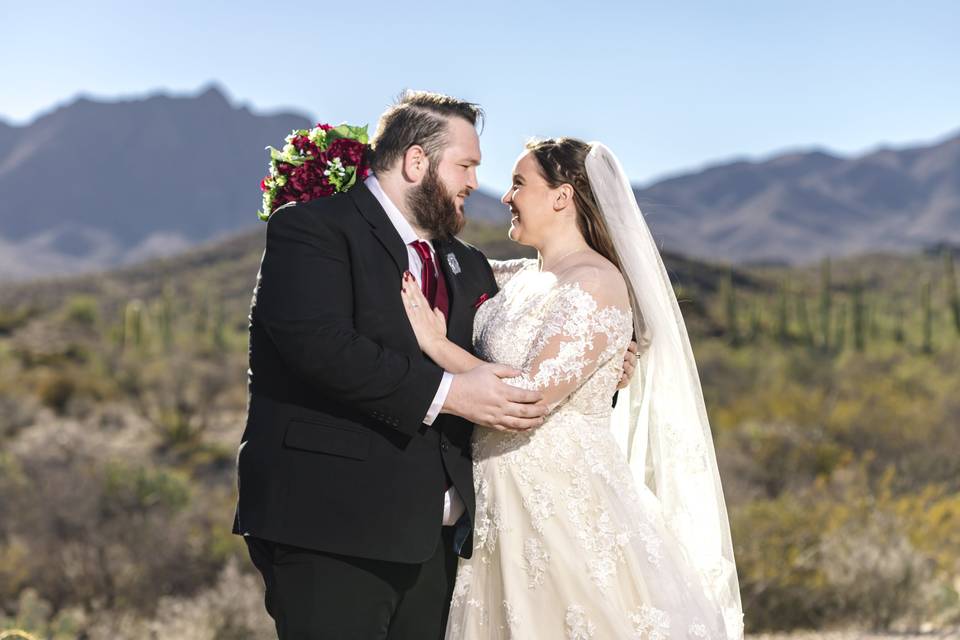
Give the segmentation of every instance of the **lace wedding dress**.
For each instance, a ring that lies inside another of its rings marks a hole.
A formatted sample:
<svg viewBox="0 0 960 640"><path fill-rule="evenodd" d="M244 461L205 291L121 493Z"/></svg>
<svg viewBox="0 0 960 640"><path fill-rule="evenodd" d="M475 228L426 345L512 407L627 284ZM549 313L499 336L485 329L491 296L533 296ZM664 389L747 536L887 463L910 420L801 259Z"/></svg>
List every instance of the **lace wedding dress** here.
<svg viewBox="0 0 960 640"><path fill-rule="evenodd" d="M513 366L526 373L508 383L543 390L551 409L543 426L530 432L502 432L476 428L473 443L477 515L473 557L460 561L446 634L447 640L622 639L648 640L726 638L722 613L702 589L695 571L661 516L656 496L633 480L627 460L610 429L611 403L622 369L622 357L634 330L629 297L622 276L612 269L578 268L561 278L539 270L535 259L492 263L501 291L477 309L473 340L480 358Z"/></svg>

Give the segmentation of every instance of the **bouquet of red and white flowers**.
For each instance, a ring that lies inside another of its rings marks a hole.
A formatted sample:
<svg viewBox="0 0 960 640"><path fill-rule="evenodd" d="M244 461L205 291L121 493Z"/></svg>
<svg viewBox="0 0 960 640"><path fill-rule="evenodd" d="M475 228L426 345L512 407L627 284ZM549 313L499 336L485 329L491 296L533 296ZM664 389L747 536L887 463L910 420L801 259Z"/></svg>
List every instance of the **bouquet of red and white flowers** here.
<svg viewBox="0 0 960 640"><path fill-rule="evenodd" d="M304 202L346 191L369 174L368 155L369 150L367 126L358 127L344 124L334 127L327 124L319 124L312 129L295 130L285 138L285 144L281 151L269 146L270 158L269 174L259 183L263 193L262 210L257 212L260 219L266 221L278 207L293 201Z"/></svg>

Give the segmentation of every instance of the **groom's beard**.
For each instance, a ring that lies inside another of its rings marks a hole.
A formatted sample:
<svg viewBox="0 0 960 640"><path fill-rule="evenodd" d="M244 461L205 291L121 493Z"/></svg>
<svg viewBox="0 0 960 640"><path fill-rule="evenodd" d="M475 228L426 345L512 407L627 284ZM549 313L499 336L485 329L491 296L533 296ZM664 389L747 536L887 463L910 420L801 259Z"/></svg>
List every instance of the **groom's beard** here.
<svg viewBox="0 0 960 640"><path fill-rule="evenodd" d="M408 208L413 215L419 227L431 233L435 239L448 239L462 231L465 224L465 219L458 210L455 198L450 196L445 186L439 178L436 168L431 165L426 175L418 186L409 191L406 198Z"/></svg>

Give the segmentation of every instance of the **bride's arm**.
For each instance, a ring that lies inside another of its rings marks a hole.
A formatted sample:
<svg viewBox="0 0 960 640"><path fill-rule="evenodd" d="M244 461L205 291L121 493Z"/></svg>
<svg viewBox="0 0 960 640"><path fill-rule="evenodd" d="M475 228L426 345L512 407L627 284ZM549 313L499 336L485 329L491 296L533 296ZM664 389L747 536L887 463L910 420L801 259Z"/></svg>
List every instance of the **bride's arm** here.
<svg viewBox="0 0 960 640"><path fill-rule="evenodd" d="M629 304L624 281L618 273L607 271L602 273L592 267L581 270L574 281L563 285L547 311L547 316L534 342L535 346L526 365L521 368L527 373L503 380L511 385L530 390L541 391L548 406L556 406L576 389L605 362L617 352L623 357L631 331ZM486 363L447 339L445 321L441 312L431 309L413 278L404 281L402 293L403 303L421 349L437 364L451 373L462 373Z"/></svg>
<svg viewBox="0 0 960 640"><path fill-rule="evenodd" d="M546 310L546 316L536 336L527 362L521 368L525 373L519 377L505 380L508 384L526 389L541 391L548 406L552 409L580 387L600 366L614 358L623 357L630 339L632 324L625 282L618 272L587 266L569 274Z"/></svg>
<svg viewBox="0 0 960 640"><path fill-rule="evenodd" d="M401 294L405 310L422 351L444 370L454 374L467 372L485 362L450 341L446 337L446 322L442 313L438 310L431 309L415 279L404 277Z"/></svg>

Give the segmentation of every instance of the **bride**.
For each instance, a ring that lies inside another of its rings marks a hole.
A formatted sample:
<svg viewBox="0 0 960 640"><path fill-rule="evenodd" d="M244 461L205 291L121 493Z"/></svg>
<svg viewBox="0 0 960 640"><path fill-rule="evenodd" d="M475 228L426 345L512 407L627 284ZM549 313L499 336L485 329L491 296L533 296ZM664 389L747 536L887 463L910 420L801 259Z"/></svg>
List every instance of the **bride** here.
<svg viewBox="0 0 960 640"><path fill-rule="evenodd" d="M446 632L447 639L593 639L742 638L742 612L725 508L695 363L670 281L619 162L604 145L561 138L529 143L515 165L512 186L502 199L512 212L510 239L538 249L540 259L491 262L501 291L481 305L474 320L474 347L481 360L446 340L442 313L431 311L418 286L403 286L404 305L423 351L447 371L461 373L488 361L510 365L526 373L508 381L515 386L541 390L551 410L542 427L522 433L475 429L472 446L477 506L474 555L460 562ZM642 346L637 375L614 411L610 401L618 385L623 354L634 333Z"/></svg>

